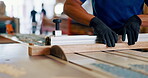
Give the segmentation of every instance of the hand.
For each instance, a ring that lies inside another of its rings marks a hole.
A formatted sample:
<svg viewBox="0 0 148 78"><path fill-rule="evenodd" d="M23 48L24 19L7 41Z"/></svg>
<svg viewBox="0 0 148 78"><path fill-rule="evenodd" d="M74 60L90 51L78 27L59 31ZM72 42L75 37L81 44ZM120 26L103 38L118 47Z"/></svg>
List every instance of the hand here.
<svg viewBox="0 0 148 78"><path fill-rule="evenodd" d="M137 43L139 31L140 30L141 20L137 15L133 15L135 16L130 17L124 25L123 31L124 33L122 35L122 40L125 41L126 35L127 34L128 41L128 45L134 45L135 43L136 41Z"/></svg>
<svg viewBox="0 0 148 78"><path fill-rule="evenodd" d="M91 26L94 30L95 34L96 34L99 41L103 41L101 42L107 44L108 47L114 47L115 46L115 42L116 44L118 39L116 38L118 38L115 32L113 31L105 24L99 19L96 17L95 17L90 21L90 25L88 26Z"/></svg>

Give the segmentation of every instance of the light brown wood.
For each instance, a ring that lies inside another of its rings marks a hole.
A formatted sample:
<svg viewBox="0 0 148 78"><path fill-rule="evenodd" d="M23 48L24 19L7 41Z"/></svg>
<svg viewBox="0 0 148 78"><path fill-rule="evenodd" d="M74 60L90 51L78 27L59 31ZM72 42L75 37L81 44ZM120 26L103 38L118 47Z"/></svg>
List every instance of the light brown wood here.
<svg viewBox="0 0 148 78"><path fill-rule="evenodd" d="M130 71L138 72L144 74L148 74L143 71L135 69L137 68L132 68L128 67L128 68L114 64L114 62L115 62L119 63L116 61L112 62L112 63L105 60L100 60L100 59L98 60L99 59L89 58L89 57L77 54L66 54L68 61L77 65L90 69L93 71L98 72L101 70L102 72L111 73L112 73L112 75L118 76L117 75L116 73L113 74L112 72L117 71L119 70L115 68L118 67L124 68L122 70L126 69ZM112 57L108 57L108 55L106 56L107 55L104 56L100 55L101 57L105 57L101 59L105 59L108 59L113 60ZM116 59L120 59L120 63L123 61L121 60L126 61L129 59L123 59L125 60L121 59L119 58L121 57L115 57ZM105 70L111 70L113 66L114 70L115 71L110 71L110 72ZM99 51L97 55L96 53L96 57L99 57ZM125 74L123 78L126 77L127 77ZM103 67L99 65L104 65L104 67ZM123 74L128 72L122 72ZM131 62L128 62L129 66L130 64L129 63ZM90 53L92 54L95 52ZM89 55L86 53L85 53L85 54ZM134 63L133 61L132 63ZM105 69L102 69L103 68Z"/></svg>
<svg viewBox="0 0 148 78"><path fill-rule="evenodd" d="M132 50L121 50L117 52L120 53L121 53L134 56L137 57L141 57L147 59L148 59L148 52L143 52Z"/></svg>
<svg viewBox="0 0 148 78"><path fill-rule="evenodd" d="M129 46L127 43L117 43L115 47L106 47L106 45L104 44L88 44L82 45L84 44L76 45L63 45L59 46L60 50L61 48L63 52L66 53L70 53L81 52L100 51L113 50L128 49L141 49L148 48L148 41L144 41L146 42L136 42L136 44L134 45ZM36 55L51 54L47 52L50 52L45 50L47 50L55 46L29 46L29 54L32 55Z"/></svg>
<svg viewBox="0 0 148 78"><path fill-rule="evenodd" d="M103 70L100 70L98 69L98 71L94 70L94 69L90 69L90 68L84 68L85 66L83 67L83 66L75 65L76 63L75 64L72 63L73 64L69 63L70 62L71 62L69 58L69 62L67 62L50 55L46 55L48 57L56 60L62 62L62 63L67 64L68 63L69 66L79 69L79 70L92 74L92 75L97 77L100 76L102 78L103 77L103 78L105 77L105 78L115 78L115 76L107 72L104 71ZM94 60L86 57L83 57L83 56L79 56L75 54L69 54L65 56L75 57L73 59L75 58L76 59L76 58L79 58L79 60L82 60L84 59L86 60L89 61L89 60ZM91 64L89 62L87 62L88 64ZM86 69L85 71L84 69ZM87 72L86 70L88 70ZM85 62L86 63L86 62ZM101 63L101 62L100 62ZM95 68L95 67L94 67ZM84 69L83 69L84 68ZM97 75L98 74L98 75Z"/></svg>
<svg viewBox="0 0 148 78"><path fill-rule="evenodd" d="M44 56L35 56L29 57L27 51L27 47L26 45L18 44L0 44L0 77L3 78L52 78L56 77L70 78L106 78L106 76L98 73L97 74L95 73L80 67L76 66L77 68L71 66L70 63L66 62L59 61L53 58L49 58ZM5 68L5 66L8 66L8 68ZM2 70L3 66L5 69ZM13 71L8 71L11 70ZM5 70L6 69L8 70ZM18 72L20 73L17 73Z"/></svg>
<svg viewBox="0 0 148 78"><path fill-rule="evenodd" d="M88 44L84 45L65 45L59 47L63 49L62 50L65 52L63 53L68 53L83 52L88 52L92 51L90 52L95 51L100 51L113 50L128 49L141 49L148 48L148 42L144 41L146 42L138 42L134 45L130 45L130 46L126 43L117 43L115 47L108 47L104 44L90 44L86 45Z"/></svg>
<svg viewBox="0 0 148 78"><path fill-rule="evenodd" d="M100 73L107 76L108 77L114 77L117 75L114 75L101 69L100 68L93 65L91 64L103 64L110 65L108 64L103 62L93 59L82 56L75 54L66 54L68 61L72 63L85 68L97 73ZM111 64L111 66L112 66L112 65Z"/></svg>
<svg viewBox="0 0 148 78"><path fill-rule="evenodd" d="M28 53L30 56L37 55L49 55L50 54L50 50L51 46L29 46L28 49Z"/></svg>
<svg viewBox="0 0 148 78"><path fill-rule="evenodd" d="M144 8L144 14L148 14L148 7L145 3Z"/></svg>
<svg viewBox="0 0 148 78"><path fill-rule="evenodd" d="M141 69L137 67L132 66L135 65L148 65L148 62L146 62L134 59L131 58L118 56L119 55L110 54L107 52L92 52L88 53L77 53L80 55L90 58L100 61L113 65L128 69L132 69L130 70L137 72L147 75L148 75L148 71L144 70L146 69Z"/></svg>
<svg viewBox="0 0 148 78"><path fill-rule="evenodd" d="M125 50L121 52L120 51L108 52L106 52L114 55L117 55L123 57L125 57L138 60L146 62L148 62L148 58L144 57L142 57L148 55L148 53L145 53L145 55L140 55L142 56L138 55L136 56L137 51L135 54L134 52L133 50ZM134 54L131 54L127 51L131 51L130 52L134 53ZM138 52L140 53L139 50ZM127 52L129 53L126 53Z"/></svg>

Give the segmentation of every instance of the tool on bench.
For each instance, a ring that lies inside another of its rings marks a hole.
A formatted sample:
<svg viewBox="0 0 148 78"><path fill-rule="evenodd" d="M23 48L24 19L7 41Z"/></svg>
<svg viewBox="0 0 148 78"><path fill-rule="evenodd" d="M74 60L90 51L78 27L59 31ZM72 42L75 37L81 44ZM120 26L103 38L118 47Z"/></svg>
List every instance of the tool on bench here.
<svg viewBox="0 0 148 78"><path fill-rule="evenodd" d="M62 45L77 44L92 44L96 43L96 36L82 35L75 35L71 36L67 35L62 35L62 31L60 29L60 24L62 20L60 19L54 19L53 21L55 24L55 31L53 31L53 35L51 36L47 36L45 39L45 45Z"/></svg>
<svg viewBox="0 0 148 78"><path fill-rule="evenodd" d="M55 31L53 31L53 36L57 37L62 35L62 30L61 32L60 27L61 19L54 19L53 21L55 24ZM51 39L48 35L45 39L45 45L51 45Z"/></svg>
<svg viewBox="0 0 148 78"><path fill-rule="evenodd" d="M55 31L53 31L53 35L51 36L47 36L45 39L45 43L46 47L48 45L54 45L56 46L52 46L52 48L50 50L50 55L60 58L64 59L65 61L66 59L66 58L62 50L57 46L56 45L62 45L77 44L94 44L96 39L96 36L81 35L77 36L79 35L75 36L71 36L65 35L67 36L63 35L62 36L62 31L60 29L60 24L62 20L60 19L54 19L53 21L55 24Z"/></svg>
<svg viewBox="0 0 148 78"><path fill-rule="evenodd" d="M61 32L60 27L61 19L54 19L53 21L55 24L55 31L53 31L53 34L55 37L63 35L62 34L62 30Z"/></svg>

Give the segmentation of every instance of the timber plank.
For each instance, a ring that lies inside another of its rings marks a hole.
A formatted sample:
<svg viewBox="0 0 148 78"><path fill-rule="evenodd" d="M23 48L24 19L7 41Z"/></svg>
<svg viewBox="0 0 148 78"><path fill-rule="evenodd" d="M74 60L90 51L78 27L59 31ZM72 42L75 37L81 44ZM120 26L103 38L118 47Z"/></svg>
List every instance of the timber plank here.
<svg viewBox="0 0 148 78"><path fill-rule="evenodd" d="M133 71L129 69L127 69L113 65L114 64L110 64L105 62L90 58L76 54L66 54L68 61L72 63L80 66L85 67L92 70L93 71L100 73L101 72L99 71L104 72L107 74L112 74L112 75L117 77L117 78L121 77L122 78L136 78L134 77L143 78L147 78L148 76L137 72Z"/></svg>
<svg viewBox="0 0 148 78"><path fill-rule="evenodd" d="M141 49L148 48L148 41L144 41L146 42L136 42L136 43L135 45L131 45L129 46L126 42L122 43L116 43L116 46L114 47L108 47L104 44L87 44L73 45L60 45L59 48L61 48L64 53L69 53L82 52L86 52L99 51L114 50L129 49ZM50 54L45 51L42 50L46 50L49 49L55 46L29 46L29 53L30 55L34 55L35 52L35 55L41 55Z"/></svg>
<svg viewBox="0 0 148 78"><path fill-rule="evenodd" d="M148 68L147 70L148 62L146 62L142 61L129 58L125 57L123 57L111 54L102 52L91 52L89 53L77 53L80 55L91 58L101 61L111 64L117 66L125 68L130 69L134 71L142 73L148 75L148 70L147 72ZM138 67L133 66L135 65L142 65L146 66L145 69Z"/></svg>
<svg viewBox="0 0 148 78"><path fill-rule="evenodd" d="M148 59L148 52L143 52L132 50L120 50L118 51L117 49L118 53L129 54L127 55L132 55L136 57L140 57Z"/></svg>
<svg viewBox="0 0 148 78"><path fill-rule="evenodd" d="M122 53L119 51L107 51L103 53L107 53L120 56L123 57L125 57L133 59L142 61L147 62L148 62L148 58L145 58L137 56L132 55L125 53L123 53L127 51L126 50L123 52ZM132 52L132 50L129 51Z"/></svg>
<svg viewBox="0 0 148 78"><path fill-rule="evenodd" d="M30 56L37 55L49 55L50 54L50 50L51 46L29 46L28 49L28 53Z"/></svg>
<svg viewBox="0 0 148 78"><path fill-rule="evenodd" d="M131 45L129 46L126 42L122 43L116 43L116 46L114 47L108 47L104 44L92 44L78 45L67 45L59 46L63 49L64 53L70 53L81 52L85 52L100 51L113 50L128 49L139 49L148 48L148 41L144 41L146 42L136 42L135 45Z"/></svg>

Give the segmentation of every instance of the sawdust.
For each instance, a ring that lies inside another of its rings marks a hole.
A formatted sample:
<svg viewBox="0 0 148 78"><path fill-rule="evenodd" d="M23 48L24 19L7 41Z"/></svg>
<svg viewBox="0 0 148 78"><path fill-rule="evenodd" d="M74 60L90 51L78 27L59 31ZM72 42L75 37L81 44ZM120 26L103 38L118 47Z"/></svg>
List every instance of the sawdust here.
<svg viewBox="0 0 148 78"><path fill-rule="evenodd" d="M0 73L2 73L15 77L19 77L25 75L26 73L23 68L19 69L13 66L6 64L0 64Z"/></svg>

